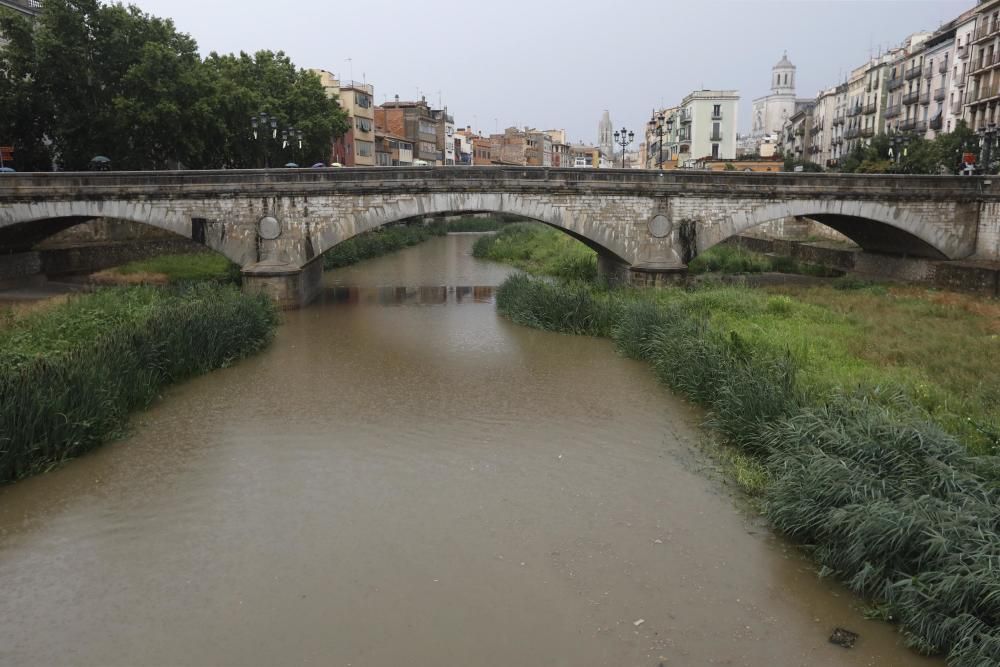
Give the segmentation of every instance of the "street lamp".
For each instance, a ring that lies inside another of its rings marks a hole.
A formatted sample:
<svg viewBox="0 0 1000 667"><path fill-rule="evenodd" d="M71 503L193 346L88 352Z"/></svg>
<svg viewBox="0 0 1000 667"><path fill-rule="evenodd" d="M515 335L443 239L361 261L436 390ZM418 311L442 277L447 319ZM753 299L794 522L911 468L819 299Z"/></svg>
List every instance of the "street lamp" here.
<svg viewBox="0 0 1000 667"><path fill-rule="evenodd" d="M277 118L263 111L256 115L251 115L250 120L254 141L261 140L263 145L264 169L269 168L268 151L268 142L276 139L278 122Z"/></svg>
<svg viewBox="0 0 1000 667"><path fill-rule="evenodd" d="M658 170L663 168L663 148L664 126L664 115L661 113L655 113L649 122L649 126L652 136L658 136L659 152L659 159L657 165Z"/></svg>
<svg viewBox="0 0 1000 667"><path fill-rule="evenodd" d="M622 168L625 169L625 148L634 141L634 132L629 131L628 132L624 126L620 131L614 131L614 139L616 144L622 147L623 154L622 159Z"/></svg>
<svg viewBox="0 0 1000 667"><path fill-rule="evenodd" d="M901 163L903 158L907 156L908 150L908 144L910 140L910 136L896 131L890 137L890 146L888 150L888 154L890 161L897 165Z"/></svg>
<svg viewBox="0 0 1000 667"><path fill-rule="evenodd" d="M301 151L303 143L303 132L292 127L282 130L282 151L291 145L297 144L298 151ZM295 151L293 147L292 157L295 158ZM291 162L295 162L294 158Z"/></svg>
<svg viewBox="0 0 1000 667"><path fill-rule="evenodd" d="M991 173L992 148L997 136L997 124L991 121L986 127L981 126L977 131L980 137L981 142L980 161L982 165L983 173L987 174Z"/></svg>

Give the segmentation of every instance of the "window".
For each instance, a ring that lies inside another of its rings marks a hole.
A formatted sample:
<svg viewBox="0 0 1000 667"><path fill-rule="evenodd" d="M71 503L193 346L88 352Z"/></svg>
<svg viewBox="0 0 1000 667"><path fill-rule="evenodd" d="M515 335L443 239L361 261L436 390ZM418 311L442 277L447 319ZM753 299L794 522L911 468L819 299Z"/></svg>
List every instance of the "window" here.
<svg viewBox="0 0 1000 667"><path fill-rule="evenodd" d="M355 122L357 129L366 132L370 132L372 129L372 121L369 119L360 117L356 117Z"/></svg>
<svg viewBox="0 0 1000 667"><path fill-rule="evenodd" d="M373 153L373 143L365 141L355 141L356 149L356 154L361 157L371 157Z"/></svg>
<svg viewBox="0 0 1000 667"><path fill-rule="evenodd" d="M712 125L712 139L717 141L721 139L720 129L722 125L718 122L714 122Z"/></svg>
<svg viewBox="0 0 1000 667"><path fill-rule="evenodd" d="M713 110L712 114L714 118L721 118L721 106L720 104L716 104L713 106Z"/></svg>
<svg viewBox="0 0 1000 667"><path fill-rule="evenodd" d="M714 159L718 159L719 157L719 144L714 144L713 142L712 147L712 158Z"/></svg>
<svg viewBox="0 0 1000 667"><path fill-rule="evenodd" d="M372 98L368 95L363 93L355 92L355 104L360 107L365 108L371 108L372 104Z"/></svg>

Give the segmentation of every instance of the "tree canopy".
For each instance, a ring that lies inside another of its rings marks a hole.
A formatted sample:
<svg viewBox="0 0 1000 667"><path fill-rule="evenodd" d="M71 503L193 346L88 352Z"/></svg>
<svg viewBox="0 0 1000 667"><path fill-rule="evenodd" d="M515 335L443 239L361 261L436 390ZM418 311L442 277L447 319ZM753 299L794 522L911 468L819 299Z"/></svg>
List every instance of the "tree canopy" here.
<svg viewBox="0 0 1000 667"><path fill-rule="evenodd" d="M23 170L49 170L54 161L61 169L84 170L96 154L111 157L115 169L212 168L240 168L262 166L265 150L280 161L327 161L333 139L348 130L346 116L336 100L329 100L317 76L295 66L283 52L263 51L253 54L199 56L195 40L177 31L172 21L152 16L133 6L106 5L94 0L46 0L34 24L9 12L0 12L0 29L9 42L0 51L0 144L14 144L16 168ZM268 135L254 142L249 117L263 110L279 119L281 128L293 126L304 131L301 150L296 141L282 151L280 135L276 142Z"/></svg>

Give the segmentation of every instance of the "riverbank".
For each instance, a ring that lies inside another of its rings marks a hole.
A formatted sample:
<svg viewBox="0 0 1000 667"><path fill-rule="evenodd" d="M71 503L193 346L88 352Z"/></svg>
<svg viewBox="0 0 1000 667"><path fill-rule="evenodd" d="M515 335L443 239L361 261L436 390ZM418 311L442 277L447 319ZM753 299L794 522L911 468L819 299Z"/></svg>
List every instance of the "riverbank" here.
<svg viewBox="0 0 1000 667"><path fill-rule="evenodd" d="M175 288L134 287L104 289L31 311L5 314L0 324L0 484L47 470L122 434L131 412L149 406L163 386L227 365L264 347L270 339L277 324L277 311L265 297L243 295L234 287L206 284Z"/></svg>
<svg viewBox="0 0 1000 667"><path fill-rule="evenodd" d="M1000 659L1000 608L993 565L1000 551L996 533L998 427L996 419L1000 377L997 305L955 295L938 295L846 281L837 287L751 289L734 287L704 287L694 290L606 290L589 283L555 283L517 275L500 287L497 310L513 321L541 329L612 338L621 354L649 362L662 382L709 410L707 424L729 444L723 458L737 482L760 497L762 511L777 529L803 545L824 569L876 604L872 613L900 624L909 644L924 653L944 653L954 666L994 664ZM507 249L512 258L521 259L519 243Z"/></svg>

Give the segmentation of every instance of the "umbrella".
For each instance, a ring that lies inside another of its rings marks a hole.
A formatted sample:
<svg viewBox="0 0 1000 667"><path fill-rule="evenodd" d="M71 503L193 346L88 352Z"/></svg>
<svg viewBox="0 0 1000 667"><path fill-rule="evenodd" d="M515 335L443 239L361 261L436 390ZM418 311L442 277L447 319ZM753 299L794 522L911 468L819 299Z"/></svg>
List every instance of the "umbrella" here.
<svg viewBox="0 0 1000 667"><path fill-rule="evenodd" d="M0 167L0 173L11 173L16 172L16 170L12 168L8 167Z"/></svg>
<svg viewBox="0 0 1000 667"><path fill-rule="evenodd" d="M312 164L312 168L325 168L326 166L325 164L321 162L318 162L313 165Z"/></svg>
<svg viewBox="0 0 1000 667"><path fill-rule="evenodd" d="M284 165L284 167L289 168L297 168L300 166L299 165L293 162L289 162Z"/></svg>
<svg viewBox="0 0 1000 667"><path fill-rule="evenodd" d="M92 158L90 162L95 163L107 163L111 162L110 158L105 156L99 155Z"/></svg>

